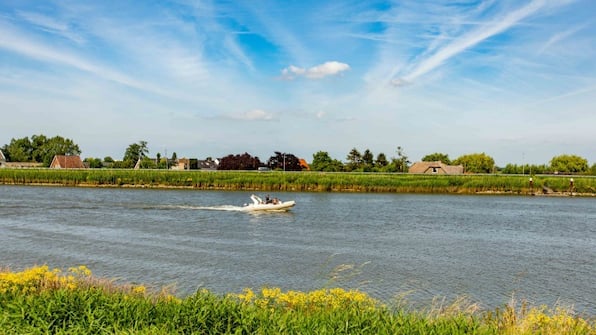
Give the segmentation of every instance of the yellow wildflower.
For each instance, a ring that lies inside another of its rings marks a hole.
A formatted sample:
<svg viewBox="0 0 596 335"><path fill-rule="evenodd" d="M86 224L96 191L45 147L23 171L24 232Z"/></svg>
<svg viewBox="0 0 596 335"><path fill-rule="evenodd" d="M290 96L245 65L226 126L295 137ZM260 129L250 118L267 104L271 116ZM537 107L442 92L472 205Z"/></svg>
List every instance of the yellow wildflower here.
<svg viewBox="0 0 596 335"><path fill-rule="evenodd" d="M132 293L135 294L144 295L146 292L146 287L142 285L137 285L139 286L134 286L132 289Z"/></svg>

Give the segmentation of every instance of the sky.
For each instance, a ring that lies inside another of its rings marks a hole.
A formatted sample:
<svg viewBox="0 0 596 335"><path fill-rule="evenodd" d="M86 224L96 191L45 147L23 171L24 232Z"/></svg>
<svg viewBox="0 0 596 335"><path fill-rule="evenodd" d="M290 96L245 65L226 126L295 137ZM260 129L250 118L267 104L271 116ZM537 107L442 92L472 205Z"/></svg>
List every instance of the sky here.
<svg viewBox="0 0 596 335"><path fill-rule="evenodd" d="M83 157L122 159L128 145L146 140L150 154L205 159L247 152L265 162L277 150L310 160L316 152L323 151L343 162L352 148L396 158L399 145L412 163L431 153L446 153L452 160L464 154L487 153L500 167L509 164L547 164L552 157L563 154L576 154L596 164L596 0L468 0L324 1L238 1L2 0L0 4L0 147L13 139L40 134L70 138L81 148Z"/></svg>

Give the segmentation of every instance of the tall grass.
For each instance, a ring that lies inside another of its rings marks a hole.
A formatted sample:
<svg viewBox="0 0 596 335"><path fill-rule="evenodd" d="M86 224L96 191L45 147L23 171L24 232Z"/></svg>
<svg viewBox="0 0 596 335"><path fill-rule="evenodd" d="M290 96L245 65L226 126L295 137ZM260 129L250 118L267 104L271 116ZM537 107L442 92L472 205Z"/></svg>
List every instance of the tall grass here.
<svg viewBox="0 0 596 335"><path fill-rule="evenodd" d="M564 194L578 193L588 195L596 195L596 178L587 176L574 176L574 187L570 190L569 177L548 175L534 176L534 183L531 187L527 176L507 175L424 175L402 174L366 173L274 172L263 173L244 171L190 171L91 169L79 170L31 169L0 169L0 184L46 184L70 186L152 187L163 187L229 190L290 191L392 192L425 193L497 193L520 194L540 194L544 192Z"/></svg>
<svg viewBox="0 0 596 335"><path fill-rule="evenodd" d="M593 317L581 317L566 309L510 304L493 311L479 311L478 306L461 299L447 304L441 300L427 309L414 310L402 305L386 305L361 292L330 288L308 292L288 291L284 292L277 288L262 288L259 292L248 289L236 294L216 295L204 289L181 299L164 291L152 292L140 285L116 285L111 281L94 278L86 267L72 268L65 272L41 266L18 272L0 270L0 334L44 334L49 333L72 334L316 334L560 334L594 334L596 325Z"/></svg>

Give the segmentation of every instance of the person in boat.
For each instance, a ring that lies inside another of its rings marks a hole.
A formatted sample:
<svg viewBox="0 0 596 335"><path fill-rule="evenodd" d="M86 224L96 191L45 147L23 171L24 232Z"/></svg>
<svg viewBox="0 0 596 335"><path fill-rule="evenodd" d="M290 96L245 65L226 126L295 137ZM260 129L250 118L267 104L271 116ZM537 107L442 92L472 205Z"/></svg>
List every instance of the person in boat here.
<svg viewBox="0 0 596 335"><path fill-rule="evenodd" d="M273 198L272 202L275 206L276 205L280 203L280 200L277 198Z"/></svg>
<svg viewBox="0 0 596 335"><path fill-rule="evenodd" d="M265 198L265 204L268 204L272 202L268 193L267 196Z"/></svg>

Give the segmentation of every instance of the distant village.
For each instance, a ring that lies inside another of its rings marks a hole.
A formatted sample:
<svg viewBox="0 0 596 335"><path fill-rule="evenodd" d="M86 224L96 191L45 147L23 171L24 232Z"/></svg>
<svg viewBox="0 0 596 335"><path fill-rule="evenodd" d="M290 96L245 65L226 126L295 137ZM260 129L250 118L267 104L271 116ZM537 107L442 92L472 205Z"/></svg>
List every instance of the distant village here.
<svg viewBox="0 0 596 335"><path fill-rule="evenodd" d="M230 154L224 157L200 159L194 158L178 158L175 152L171 158L161 156L158 152L155 157L148 157L147 142L143 141L129 145L122 160L115 160L110 157L81 159L79 147L71 140L57 136L50 138L43 135L34 135L30 138L12 139L10 143L0 148L0 168L94 169L99 168L128 169L155 169L184 171L191 170L213 171L218 170L299 171L346 172L390 172L421 174L454 175L474 173L533 174L573 174L596 175L596 163L589 167L587 159L576 155L560 155L552 158L550 164L534 165L522 165L508 164L504 167L497 167L493 158L484 153L475 153L463 155L452 161L445 153L433 153L425 156L419 161L411 163L401 147L396 148L397 157L388 157L383 153L373 154L368 148L362 152L354 148L348 153L344 161L334 159L325 151L316 152L310 162L289 153L276 152L265 162L247 153L239 154Z"/></svg>
<svg viewBox="0 0 596 335"><path fill-rule="evenodd" d="M168 160L167 165L169 170L177 170L181 171L188 170L198 170L213 171L218 170L220 164L220 160L210 158L203 160L192 158L181 158L172 160L165 158L157 158L139 157L133 169L137 170L143 168L143 162L147 160L153 161L156 167L160 160ZM429 174L464 174L464 169L463 165L449 165L445 164L440 161L426 162L417 162L408 168L408 173ZM87 169L91 168L89 161L83 161L79 155L55 155L52 160L49 167L51 169ZM0 149L0 168L44 168L43 163L31 162L11 162L7 161L5 156ZM309 164L303 159L299 159L300 170L310 170ZM268 171L272 169L267 166L259 166L256 170L263 171ZM103 164L101 168L112 168L113 164L109 162Z"/></svg>
<svg viewBox="0 0 596 335"><path fill-rule="evenodd" d="M219 160L202 160L185 158L181 158L174 161L169 162L169 169L174 170L216 170L219 164ZM85 169L92 168L89 161L83 161L79 155L55 155L50 164L49 168L54 169ZM7 161L5 156L0 149L0 168L43 168L45 164L37 162L13 162ZM133 169L141 169L143 160L139 158ZM102 168L111 168L114 163L108 162L104 162ZM152 159L156 161L158 159Z"/></svg>

